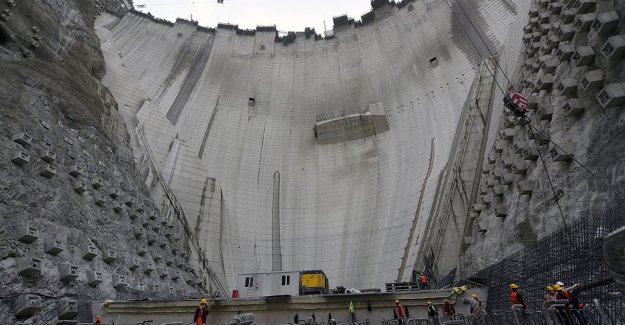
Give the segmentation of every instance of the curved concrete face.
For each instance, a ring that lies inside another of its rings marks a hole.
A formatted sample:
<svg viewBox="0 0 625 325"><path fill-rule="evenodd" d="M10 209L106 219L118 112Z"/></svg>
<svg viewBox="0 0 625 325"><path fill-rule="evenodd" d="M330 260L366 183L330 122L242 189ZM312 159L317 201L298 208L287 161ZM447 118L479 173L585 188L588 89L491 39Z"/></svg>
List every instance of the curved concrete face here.
<svg viewBox="0 0 625 325"><path fill-rule="evenodd" d="M171 25L129 12L122 20L104 14L96 23L108 69L104 82L110 87L129 126L136 131L136 156L147 150L183 206L189 220L216 269L223 273L231 290L243 287L234 282L237 274L278 269L289 270L324 269L332 286L378 287L397 278L401 265L407 265L403 280L409 279L436 190L439 174L446 165L457 124L476 74L474 64L481 57L467 45L462 30L445 2L425 0L400 9L386 6L375 10L376 20L359 28L342 28L332 40L316 40L299 35L292 44L275 43L275 31L258 31L253 35L241 35L224 25L212 32L181 20ZM494 49L502 43L516 11L507 0L495 0L463 7ZM312 129L326 117L336 118L330 127L345 138L321 144ZM417 217L417 228L409 242L410 225ZM375 116L364 122L368 106L380 107L367 114ZM407 261L401 262L407 245L410 249ZM363 136L351 136L361 128ZM421 211L415 211L421 197Z"/></svg>

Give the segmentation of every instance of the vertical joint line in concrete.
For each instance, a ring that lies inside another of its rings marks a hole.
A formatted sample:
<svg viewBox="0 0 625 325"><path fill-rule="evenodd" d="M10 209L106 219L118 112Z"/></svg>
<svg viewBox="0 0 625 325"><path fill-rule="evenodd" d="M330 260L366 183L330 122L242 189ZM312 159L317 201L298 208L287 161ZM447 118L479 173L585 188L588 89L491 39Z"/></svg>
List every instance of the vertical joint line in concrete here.
<svg viewBox="0 0 625 325"><path fill-rule="evenodd" d="M400 267L397 279L397 282L401 282L403 276L413 239L416 228L422 207L423 201L424 196L427 185L427 183L432 171L435 154L435 142L433 137L431 143L431 150L428 169L426 176L422 184L421 191L417 207L411 228L410 233L404 252L402 259L401 267Z"/></svg>
<svg viewBox="0 0 625 325"><path fill-rule="evenodd" d="M272 210L272 271L282 271L281 245L280 238L280 217L279 213L280 207L280 172L275 170L273 177L273 187Z"/></svg>
<svg viewBox="0 0 625 325"><path fill-rule="evenodd" d="M218 108L220 97L218 97L208 125L204 135L198 155L198 159L202 159L209 134L215 119Z"/></svg>

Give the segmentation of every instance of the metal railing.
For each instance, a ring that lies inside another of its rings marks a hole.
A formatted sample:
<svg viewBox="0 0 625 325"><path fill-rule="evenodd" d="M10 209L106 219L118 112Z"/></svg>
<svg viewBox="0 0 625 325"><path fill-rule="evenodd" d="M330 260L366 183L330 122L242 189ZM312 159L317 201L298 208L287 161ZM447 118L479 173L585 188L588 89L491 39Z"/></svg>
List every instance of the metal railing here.
<svg viewBox="0 0 625 325"><path fill-rule="evenodd" d="M523 312L517 311L494 311L483 315L482 317L458 315L452 316L442 316L435 319L428 319L429 323L424 322L420 323L409 323L409 325L413 324L452 325L579 325L583 324L602 325L610 325L625 324L625 308L612 308L600 306L594 306L578 310L567 309L564 305L557 305L547 310ZM397 325L387 322L382 325Z"/></svg>

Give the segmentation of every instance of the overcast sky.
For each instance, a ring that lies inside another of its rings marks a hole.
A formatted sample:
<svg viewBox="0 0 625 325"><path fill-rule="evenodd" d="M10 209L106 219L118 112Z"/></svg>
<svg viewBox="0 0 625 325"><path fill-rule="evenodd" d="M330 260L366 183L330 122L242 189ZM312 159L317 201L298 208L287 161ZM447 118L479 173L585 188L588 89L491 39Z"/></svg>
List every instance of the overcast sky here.
<svg viewBox="0 0 625 325"><path fill-rule="evenodd" d="M322 34L324 19L328 29L332 28L332 17L347 14L351 17L358 18L371 9L370 0L235 0L224 0L222 5L215 0L134 0L134 5L146 5L146 8L137 8L138 10L151 13L156 17L174 21L177 17L190 19L193 14L193 19L198 21L201 26L214 27L221 22L225 23L238 24L239 28L252 29L259 25L267 26L276 25L279 31L303 31L305 27L316 27L316 32Z"/></svg>

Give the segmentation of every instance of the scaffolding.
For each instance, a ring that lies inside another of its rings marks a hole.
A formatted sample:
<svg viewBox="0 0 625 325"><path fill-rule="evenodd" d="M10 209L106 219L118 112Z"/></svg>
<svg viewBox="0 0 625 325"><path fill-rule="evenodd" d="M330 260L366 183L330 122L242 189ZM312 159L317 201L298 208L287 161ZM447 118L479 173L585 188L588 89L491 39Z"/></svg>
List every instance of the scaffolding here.
<svg viewBox="0 0 625 325"><path fill-rule="evenodd" d="M488 296L486 304L487 311L510 310L510 282L518 285L530 310L542 310L547 292L545 287L559 281L570 287L575 284L586 285L612 277L603 259L602 248L603 238L625 224L622 211L624 207L616 207L594 216L590 215L570 225L567 232L563 229L554 232L531 246L517 252L479 272L468 279L488 287ZM625 302L621 295L614 298L612 293L619 291L613 283L584 290L579 296L580 302L588 304L599 304L616 308L625 308Z"/></svg>

